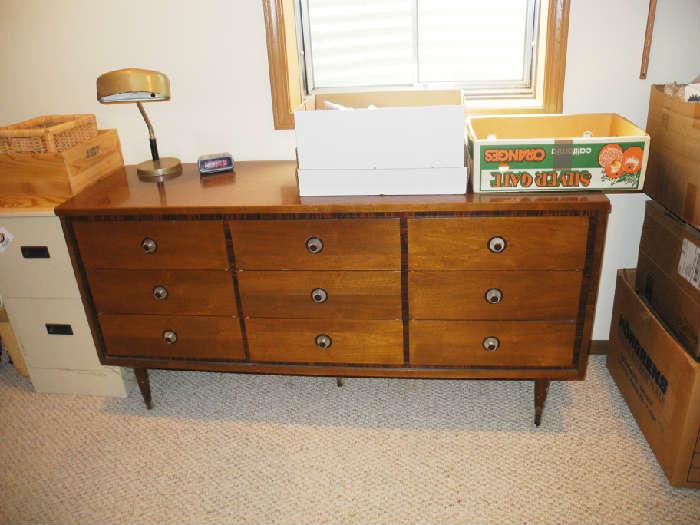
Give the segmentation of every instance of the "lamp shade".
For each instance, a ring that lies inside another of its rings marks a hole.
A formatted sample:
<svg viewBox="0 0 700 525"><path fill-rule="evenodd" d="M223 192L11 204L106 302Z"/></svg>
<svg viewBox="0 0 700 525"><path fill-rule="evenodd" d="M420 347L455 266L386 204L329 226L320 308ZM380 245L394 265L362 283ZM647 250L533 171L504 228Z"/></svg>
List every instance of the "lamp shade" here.
<svg viewBox="0 0 700 525"><path fill-rule="evenodd" d="M170 83L168 77L161 72L136 68L127 68L104 73L97 78L97 100L102 103L118 103L162 101L170 99Z"/></svg>

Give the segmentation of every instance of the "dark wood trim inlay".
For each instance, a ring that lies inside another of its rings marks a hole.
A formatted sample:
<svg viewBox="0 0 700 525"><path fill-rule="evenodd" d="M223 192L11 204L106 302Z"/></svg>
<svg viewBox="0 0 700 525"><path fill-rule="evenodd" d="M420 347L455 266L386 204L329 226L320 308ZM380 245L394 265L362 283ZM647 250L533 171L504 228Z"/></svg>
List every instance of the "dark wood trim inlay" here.
<svg viewBox="0 0 700 525"><path fill-rule="evenodd" d="M408 221L406 216L402 216L400 220L401 263L401 300L403 331L403 342L404 362L407 366L410 358L409 345L409 339L410 335L409 328L409 300L408 295L409 291L408 286Z"/></svg>
<svg viewBox="0 0 700 525"><path fill-rule="evenodd" d="M239 286L238 277L232 238L229 223L224 220L223 225L229 263L229 270L231 273L239 321L246 362L250 360L249 347L246 329L245 316L243 309Z"/></svg>

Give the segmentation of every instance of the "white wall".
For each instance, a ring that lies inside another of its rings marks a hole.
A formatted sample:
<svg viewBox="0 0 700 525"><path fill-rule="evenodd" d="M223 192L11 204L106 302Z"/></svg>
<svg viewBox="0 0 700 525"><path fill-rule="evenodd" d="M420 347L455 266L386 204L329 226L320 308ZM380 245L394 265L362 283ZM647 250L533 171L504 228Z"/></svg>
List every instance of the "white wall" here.
<svg viewBox="0 0 700 525"><path fill-rule="evenodd" d="M660 0L658 4L647 80L639 80L639 74L649 0L572 0L571 6L566 78L564 97L564 111L569 113L586 112L614 112L622 114L641 126L646 125L650 84L674 81L689 81L700 72L700 0ZM609 220L603 267L593 335L594 339L607 339L609 329L617 268L636 266L646 197L642 194L626 195L608 195L614 208Z"/></svg>
<svg viewBox="0 0 700 525"><path fill-rule="evenodd" d="M153 103L146 106L155 127L161 155L172 155L191 162L204 153L230 151L238 159L270 158L292 158L293 134L288 131L275 131L272 120L264 21L260 0L0 0L0 123L9 123L41 114L60 113L95 113L102 127L118 127L126 162L139 162L149 157L146 129L135 105L101 105L96 101L95 80L100 73L124 67L144 67L165 72L170 77L173 97L170 102Z"/></svg>
<svg viewBox="0 0 700 525"><path fill-rule="evenodd" d="M95 79L101 72L128 66L151 68L166 72L172 81L173 101L147 105L158 134L161 154L192 161L202 153L229 151L238 159L293 158L293 133L273 130L263 14L260 0L0 0L0 124L9 123L41 114L93 112L102 127L118 127L126 162L137 162L148 157L146 130L135 108L130 105L102 106L95 101ZM700 0L659 0L648 81L638 79L648 0L572 0L564 105L565 112L618 112L644 126L650 83L689 79L700 72ZM594 338L607 339L616 268L635 266L643 211L642 195L611 196L613 211L610 221Z"/></svg>

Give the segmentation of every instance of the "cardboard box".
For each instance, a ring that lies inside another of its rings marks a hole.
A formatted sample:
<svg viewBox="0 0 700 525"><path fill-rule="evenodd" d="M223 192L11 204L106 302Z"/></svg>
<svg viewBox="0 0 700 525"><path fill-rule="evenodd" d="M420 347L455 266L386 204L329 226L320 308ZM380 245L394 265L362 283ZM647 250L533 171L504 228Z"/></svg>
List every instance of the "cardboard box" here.
<svg viewBox="0 0 700 525"><path fill-rule="evenodd" d="M99 130L97 136L62 152L46 153L24 153L0 154L0 194L5 205L16 207L31 206L35 199L40 199L58 205L77 193L88 185L124 165L117 130Z"/></svg>
<svg viewBox="0 0 700 525"><path fill-rule="evenodd" d="M653 85L651 91L647 129L651 139L651 144L647 179L644 189L647 194L694 227L700 228L700 103L687 102L677 97L665 95L663 85Z"/></svg>
<svg viewBox="0 0 700 525"><path fill-rule="evenodd" d="M607 366L664 472L673 486L700 488L700 364L691 358L681 345L667 330L645 301L634 290L634 272L630 270L619 270L617 278L617 286L613 310Z"/></svg>
<svg viewBox="0 0 700 525"><path fill-rule="evenodd" d="M295 132L297 147L299 192L302 196L359 195L460 194L466 193L467 171L465 165L464 112L460 90L449 91L350 93L328 93L311 95L295 113ZM326 102L357 109L347 110L329 109ZM389 96L392 106L388 107L382 103ZM367 109L370 104L377 105L377 109Z"/></svg>
<svg viewBox="0 0 700 525"><path fill-rule="evenodd" d="M668 324L669 328L695 359L700 359L700 232L689 226L653 201L647 201L646 206L646 214L642 234L636 278L636 289L652 306L661 319Z"/></svg>
<svg viewBox="0 0 700 525"><path fill-rule="evenodd" d="M474 193L497 192L596 190L641 190L643 186L649 147L649 138L645 131L617 114L581 114L577 115L517 115L474 117L468 119L468 147L473 169L471 169Z"/></svg>

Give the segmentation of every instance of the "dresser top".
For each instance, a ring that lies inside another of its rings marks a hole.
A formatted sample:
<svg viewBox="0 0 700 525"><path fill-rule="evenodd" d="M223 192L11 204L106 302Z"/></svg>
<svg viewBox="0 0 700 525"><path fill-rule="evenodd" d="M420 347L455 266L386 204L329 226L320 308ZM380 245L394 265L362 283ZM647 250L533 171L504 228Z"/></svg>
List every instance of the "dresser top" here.
<svg viewBox="0 0 700 525"><path fill-rule="evenodd" d="M610 205L606 196L599 192L491 194L390 196L299 197L295 161L236 161L235 172L200 177L196 164L183 164L183 174L160 185L138 179L135 166L121 168L78 194L56 208L56 215L137 215L194 214L273 213L354 213L389 212L518 210L524 208L541 211L568 209L574 210L595 209L609 211Z"/></svg>

